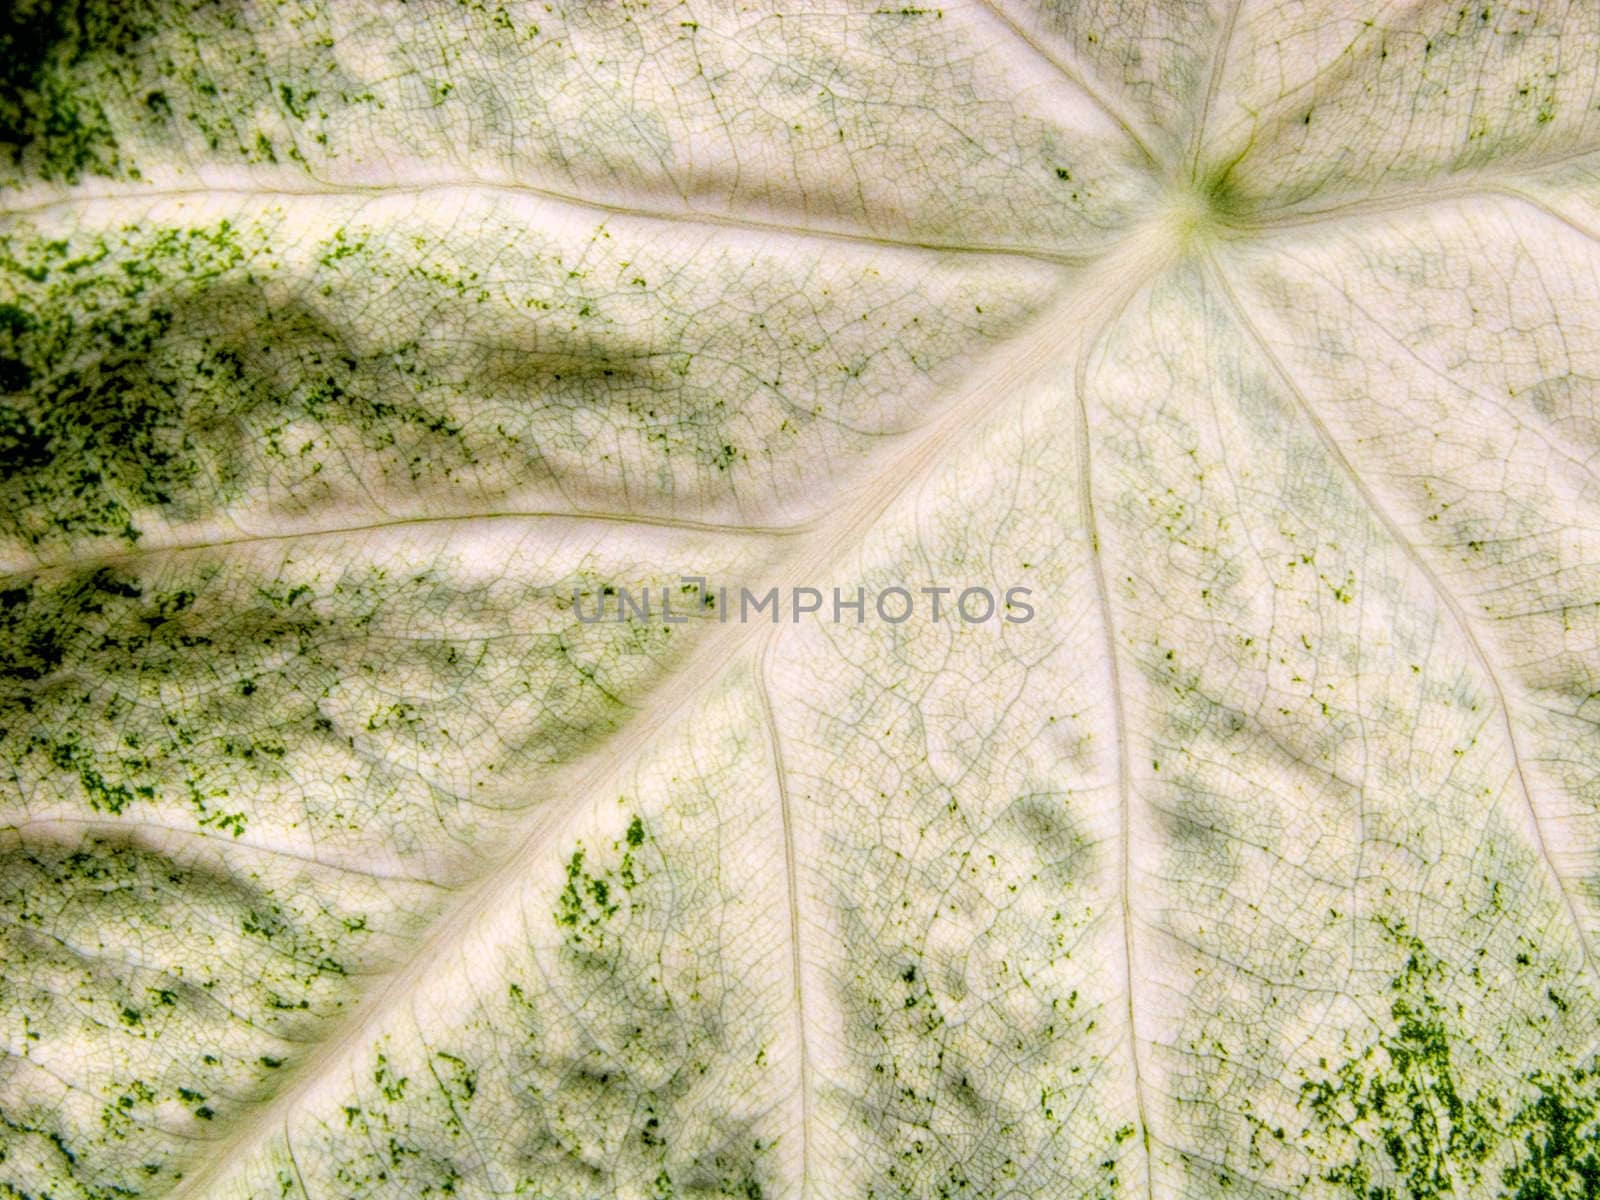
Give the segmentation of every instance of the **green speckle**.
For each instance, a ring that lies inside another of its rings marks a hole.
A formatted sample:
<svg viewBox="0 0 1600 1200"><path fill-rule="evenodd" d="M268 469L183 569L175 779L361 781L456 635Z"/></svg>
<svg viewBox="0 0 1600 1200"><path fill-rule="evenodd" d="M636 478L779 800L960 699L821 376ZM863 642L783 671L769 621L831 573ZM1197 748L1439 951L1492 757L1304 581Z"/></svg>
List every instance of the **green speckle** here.
<svg viewBox="0 0 1600 1200"><path fill-rule="evenodd" d="M380 1053L377 1057L373 1077L374 1082L386 1100L397 1102L404 1099L406 1088L409 1082L408 1077L396 1075L390 1068L388 1060L385 1055Z"/></svg>

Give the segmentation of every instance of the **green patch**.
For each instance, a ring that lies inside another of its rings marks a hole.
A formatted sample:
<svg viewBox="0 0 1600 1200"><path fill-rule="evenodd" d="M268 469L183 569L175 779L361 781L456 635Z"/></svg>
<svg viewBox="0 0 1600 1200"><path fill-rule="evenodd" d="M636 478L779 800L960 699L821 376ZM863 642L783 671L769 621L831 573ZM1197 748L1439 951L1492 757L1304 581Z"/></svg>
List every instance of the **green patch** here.
<svg viewBox="0 0 1600 1200"><path fill-rule="evenodd" d="M1522 1142L1518 1160L1503 1173L1502 1189L1513 1200L1600 1200L1600 1072L1594 1063L1563 1076L1537 1071L1526 1077L1538 1094L1521 1108L1509 1124L1508 1133Z"/></svg>
<svg viewBox="0 0 1600 1200"><path fill-rule="evenodd" d="M164 526L202 518L266 491L312 486L326 467L350 472L348 436L389 470L411 475L448 474L476 461L456 418L423 392L415 344L354 348L345 329L297 299L270 299L258 275L271 266L262 228L244 232L225 220L195 228L138 228L66 241L46 239L21 228L0 237L0 281L15 284L15 296L0 315L0 451L8 469L0 479L0 530L33 547L79 546L96 537L135 543L152 518ZM330 274L364 246L339 232L322 249L323 264Z"/></svg>
<svg viewBox="0 0 1600 1200"><path fill-rule="evenodd" d="M149 26L150 15L148 4L57 0L16 0L0 9L0 152L14 169L27 169L45 179L74 183L85 173L116 177L125 174L108 116L97 95L98 60L107 53L115 54L137 43Z"/></svg>
<svg viewBox="0 0 1600 1200"><path fill-rule="evenodd" d="M1321 1178L1355 1200L1428 1200L1492 1194L1520 1200L1600 1200L1600 1111L1595 1064L1563 1071L1546 1067L1506 1082L1459 1023L1464 1009L1443 999L1450 989L1450 970L1398 921L1379 920L1388 938L1407 955L1392 983L1387 1027L1374 1043L1326 1076L1302 1083L1301 1100L1322 1132L1357 1148L1357 1153L1324 1171ZM1552 1010L1564 1013L1567 1005L1551 992Z"/></svg>
<svg viewBox="0 0 1600 1200"><path fill-rule="evenodd" d="M622 838L613 843L604 858L591 861L589 853L580 843L566 864L566 883L557 899L554 919L557 925L565 929L570 944L595 952L607 944L603 926L627 906L632 910L640 904L629 896L652 874L641 863L638 852L649 837L641 818L634 815Z"/></svg>

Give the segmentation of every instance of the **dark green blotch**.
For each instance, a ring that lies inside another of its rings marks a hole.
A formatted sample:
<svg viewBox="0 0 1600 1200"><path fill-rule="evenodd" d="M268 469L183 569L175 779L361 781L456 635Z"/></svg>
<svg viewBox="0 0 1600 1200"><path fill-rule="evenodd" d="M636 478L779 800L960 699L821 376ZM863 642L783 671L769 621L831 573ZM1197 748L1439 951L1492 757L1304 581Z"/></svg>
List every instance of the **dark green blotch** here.
<svg viewBox="0 0 1600 1200"><path fill-rule="evenodd" d="M17 359L0 355L0 393L15 393L27 390L32 382L32 374L26 364ZM9 461L8 448L5 443L6 434L0 426L0 461ZM10 415L8 409L5 414Z"/></svg>
<svg viewBox="0 0 1600 1200"><path fill-rule="evenodd" d="M96 97L100 81L95 63L129 56L156 19L153 5L135 0L14 0L0 8L0 154L15 168L30 170L48 180L75 182L85 173L113 176L124 174L107 112Z"/></svg>
<svg viewBox="0 0 1600 1200"><path fill-rule="evenodd" d="M31 386L33 374L29 366L16 355L16 339L33 329L36 324L31 314L14 305L0 303L0 393L16 393L25 391ZM0 408L0 464L11 462L13 452L7 444L7 417L12 411L8 408Z"/></svg>
<svg viewBox="0 0 1600 1200"><path fill-rule="evenodd" d="M1600 1076L1591 1068L1579 1069L1564 1077L1537 1072L1528 1078L1539 1090L1536 1098L1519 1112L1511 1123L1511 1130L1522 1135L1523 1153L1502 1179L1511 1200L1600 1200Z"/></svg>
<svg viewBox="0 0 1600 1200"><path fill-rule="evenodd" d="M0 680L31 681L43 678L61 665L71 633L80 627L84 618L102 614L108 602L141 598L140 588L104 567L85 574L50 592L48 599L36 596L34 584L9 587L0 593ZM0 716L4 716L9 696L0 688Z"/></svg>
<svg viewBox="0 0 1600 1200"><path fill-rule="evenodd" d="M1470 1037L1450 1027L1450 1013L1460 1009L1439 997L1449 990L1449 969L1399 922L1378 921L1395 944L1408 952L1403 967L1391 982L1390 1027L1372 1047L1339 1067L1331 1077L1303 1083L1301 1097L1323 1129L1354 1134L1388 1161L1365 1152L1324 1172L1322 1178L1355 1200L1425 1200L1461 1195L1458 1186L1506 1200L1600 1200L1600 1074L1593 1059L1586 1067L1559 1068L1549 1064L1503 1084L1485 1083L1470 1092L1457 1082L1461 1063L1471 1058L1476 1076L1485 1063ZM1501 1155L1511 1163L1500 1168L1501 1187L1492 1190L1490 1158ZM1550 989L1545 996L1558 1014L1569 1011L1569 1000ZM1386 1175L1399 1181L1399 1188L1376 1181Z"/></svg>
<svg viewBox="0 0 1600 1200"><path fill-rule="evenodd" d="M0 374L32 391L0 406L0 458L9 467L2 493L24 523L24 536L37 545L48 527L62 532L138 537L130 522L129 504L164 505L196 474L193 443L181 425L174 404L175 382L160 377L159 345L173 323L171 311L157 310L102 328L95 339L99 353L64 370L53 371L43 330L16 338L16 355L0 359Z"/></svg>

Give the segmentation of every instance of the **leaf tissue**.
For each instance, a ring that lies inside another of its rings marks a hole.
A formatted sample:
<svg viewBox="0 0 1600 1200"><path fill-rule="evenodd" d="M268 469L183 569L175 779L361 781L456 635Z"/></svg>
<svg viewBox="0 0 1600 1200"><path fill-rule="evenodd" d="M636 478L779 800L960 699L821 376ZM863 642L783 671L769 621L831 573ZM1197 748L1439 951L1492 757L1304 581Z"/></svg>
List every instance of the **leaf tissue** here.
<svg viewBox="0 0 1600 1200"><path fill-rule="evenodd" d="M1596 1200L1600 1192L1600 10L1587 1L1285 0L601 1L13 0L0 20L0 1188L9 1200L471 1198L745 1200Z"/></svg>

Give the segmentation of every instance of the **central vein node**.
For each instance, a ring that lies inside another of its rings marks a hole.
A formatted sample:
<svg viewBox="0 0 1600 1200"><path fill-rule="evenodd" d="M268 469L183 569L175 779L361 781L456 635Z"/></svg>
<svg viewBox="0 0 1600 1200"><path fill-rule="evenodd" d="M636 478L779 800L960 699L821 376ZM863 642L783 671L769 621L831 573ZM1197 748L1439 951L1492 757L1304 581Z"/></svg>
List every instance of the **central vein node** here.
<svg viewBox="0 0 1600 1200"><path fill-rule="evenodd" d="M1180 186L1168 191L1161 214L1161 223L1168 242L1179 255L1186 255L1202 248L1215 232L1218 218L1209 197L1203 190L1190 186Z"/></svg>

